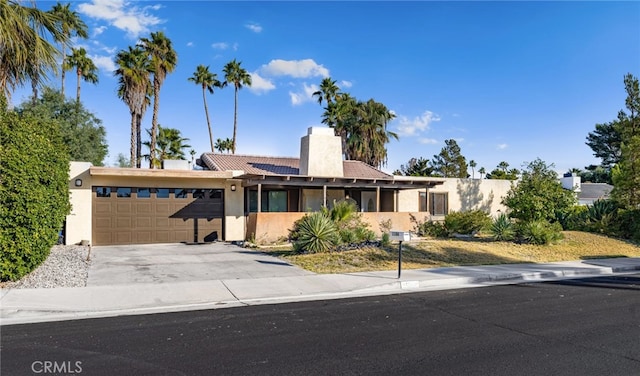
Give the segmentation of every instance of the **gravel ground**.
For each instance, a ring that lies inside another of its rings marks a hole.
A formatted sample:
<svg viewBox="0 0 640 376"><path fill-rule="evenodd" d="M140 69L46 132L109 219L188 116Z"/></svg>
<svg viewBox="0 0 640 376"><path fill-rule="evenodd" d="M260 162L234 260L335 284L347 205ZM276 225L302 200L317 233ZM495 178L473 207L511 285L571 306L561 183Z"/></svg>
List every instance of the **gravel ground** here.
<svg viewBox="0 0 640 376"><path fill-rule="evenodd" d="M89 246L71 245L56 245L51 249L50 254L43 264L19 281L2 283L0 287L5 288L46 288L69 287L84 287L86 284L90 262L86 260L89 250Z"/></svg>

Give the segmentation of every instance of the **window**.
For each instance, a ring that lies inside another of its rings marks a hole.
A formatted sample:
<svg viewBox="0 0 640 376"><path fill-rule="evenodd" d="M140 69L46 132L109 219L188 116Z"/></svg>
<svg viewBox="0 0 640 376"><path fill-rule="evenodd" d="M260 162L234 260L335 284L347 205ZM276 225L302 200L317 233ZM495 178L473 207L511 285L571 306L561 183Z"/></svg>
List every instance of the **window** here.
<svg viewBox="0 0 640 376"><path fill-rule="evenodd" d="M174 197L177 198L188 198L189 189L174 189Z"/></svg>
<svg viewBox="0 0 640 376"><path fill-rule="evenodd" d="M448 193L443 193L431 192L429 198L430 198L429 203L429 210L432 215L440 215L442 216L448 214Z"/></svg>
<svg viewBox="0 0 640 376"><path fill-rule="evenodd" d="M209 198L214 199L222 199L223 195L223 190L217 189L213 189L209 190Z"/></svg>
<svg viewBox="0 0 640 376"><path fill-rule="evenodd" d="M109 198L111 195L111 191L112 191L111 187L97 187L95 188L96 192L96 197Z"/></svg>
<svg viewBox="0 0 640 376"><path fill-rule="evenodd" d="M262 191L261 212L287 212L287 192L283 190L281 191ZM249 191L249 212L257 212L257 207L258 203L257 196L257 191Z"/></svg>
<svg viewBox="0 0 640 376"><path fill-rule="evenodd" d="M196 199L204 199L205 197L205 190L201 189L195 189L193 192L193 198Z"/></svg>
<svg viewBox="0 0 640 376"><path fill-rule="evenodd" d="M158 188L154 191L156 191L156 198L169 198L169 189L167 188Z"/></svg>
<svg viewBox="0 0 640 376"><path fill-rule="evenodd" d="M137 188L137 198L150 198L151 189L149 188Z"/></svg>
<svg viewBox="0 0 640 376"><path fill-rule="evenodd" d="M422 212L426 212L427 210L427 197L426 192L419 192L419 211Z"/></svg>
<svg viewBox="0 0 640 376"><path fill-rule="evenodd" d="M128 187L118 187L116 193L117 191L117 197L120 198L130 198L131 196L132 189Z"/></svg>

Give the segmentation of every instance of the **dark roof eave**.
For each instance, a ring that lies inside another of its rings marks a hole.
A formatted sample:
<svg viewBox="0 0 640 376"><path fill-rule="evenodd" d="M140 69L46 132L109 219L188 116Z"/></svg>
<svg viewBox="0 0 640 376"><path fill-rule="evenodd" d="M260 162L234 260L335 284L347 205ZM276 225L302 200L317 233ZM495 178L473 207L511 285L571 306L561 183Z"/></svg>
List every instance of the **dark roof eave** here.
<svg viewBox="0 0 640 376"><path fill-rule="evenodd" d="M444 181L438 180L396 180L392 177L388 178L328 177L320 177L296 175L268 175L246 174L236 177L243 180L243 186L247 187L259 184L286 186L311 187L320 187L324 186L333 187L347 187L352 188L363 187L367 188L380 187L385 187L399 189L411 189L430 188L444 183Z"/></svg>

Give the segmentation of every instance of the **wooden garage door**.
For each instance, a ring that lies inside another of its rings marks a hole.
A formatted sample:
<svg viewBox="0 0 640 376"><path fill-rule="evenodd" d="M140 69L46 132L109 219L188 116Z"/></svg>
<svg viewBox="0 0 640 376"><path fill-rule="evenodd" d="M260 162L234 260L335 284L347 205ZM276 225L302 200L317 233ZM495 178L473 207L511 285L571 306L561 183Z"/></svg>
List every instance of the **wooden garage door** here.
<svg viewBox="0 0 640 376"><path fill-rule="evenodd" d="M223 189L148 188L140 187L93 187L92 204L92 244L100 245L194 242L204 242L222 239L223 227Z"/></svg>

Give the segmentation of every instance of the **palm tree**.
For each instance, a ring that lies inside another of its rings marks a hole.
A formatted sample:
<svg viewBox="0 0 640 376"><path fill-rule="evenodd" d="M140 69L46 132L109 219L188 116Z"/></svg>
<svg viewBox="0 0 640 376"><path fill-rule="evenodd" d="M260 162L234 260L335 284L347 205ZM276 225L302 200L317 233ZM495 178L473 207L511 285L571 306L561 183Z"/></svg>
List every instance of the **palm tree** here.
<svg viewBox="0 0 640 376"><path fill-rule="evenodd" d="M339 92L340 88L336 85L336 81L331 79L332 78L328 77L322 80L318 91L314 92L312 96L318 96L318 102L321 106L323 100L329 105L334 102L340 93Z"/></svg>
<svg viewBox="0 0 640 376"><path fill-rule="evenodd" d="M149 148L150 153L143 156L153 164L155 168L161 168L163 160L186 160L184 149L190 148L192 147L184 142L190 140L181 136L180 130L173 128L165 128L158 124L158 134L156 140L156 145L153 149L150 141L146 141L142 144ZM153 132L147 128L147 134L151 137ZM155 159L151 159L151 154L153 153L157 156Z"/></svg>
<svg viewBox="0 0 640 376"><path fill-rule="evenodd" d="M158 131L158 119L159 99L160 89L165 79L167 74L173 72L177 64L177 52L173 49L171 40L165 36L162 31L151 33L151 38L141 38L140 45L149 57L150 61L150 71L153 75L153 95L154 99L153 106L153 112L151 134L151 144L156 146L156 139ZM151 148L150 153L150 168L155 168L157 165L156 161L155 148Z"/></svg>
<svg viewBox="0 0 640 376"><path fill-rule="evenodd" d="M149 61L144 51L141 47L135 46L119 52L116 56L116 64L118 67L114 73L119 79L118 91L117 92L119 98L125 102L129 108L131 116L131 134L130 157L131 165L140 168L141 164L141 125L142 119L150 102L150 97L152 93L149 70Z"/></svg>
<svg viewBox="0 0 640 376"><path fill-rule="evenodd" d="M64 67L70 69L75 68L77 76L77 92L76 99L79 104L80 102L80 96L81 86L80 84L82 80L95 84L98 83L98 78L97 73L98 69L91 59L86 54L86 50L83 48L76 49L72 47L72 53L66 56Z"/></svg>
<svg viewBox="0 0 640 376"><path fill-rule="evenodd" d="M221 153L225 152L225 150L228 154L232 149L233 142L232 139L226 138L227 139L222 139L218 138L215 145L215 149L216 149Z"/></svg>
<svg viewBox="0 0 640 376"><path fill-rule="evenodd" d="M486 172L486 169L483 167L482 166L479 170L481 180L483 176Z"/></svg>
<svg viewBox="0 0 640 376"><path fill-rule="evenodd" d="M84 39L88 38L88 29L86 24L81 19L77 12L70 10L70 2L64 5L59 2L49 11L57 18L57 23L64 37L65 42L57 39L55 41L61 44L62 57L66 56L67 40L74 36L79 37ZM65 75L66 71L63 61L61 73L61 92L64 97L65 94Z"/></svg>
<svg viewBox="0 0 640 376"><path fill-rule="evenodd" d="M475 167L477 166L477 162L476 164L475 160L470 160L469 165L471 167L472 171L472 179L475 179Z"/></svg>
<svg viewBox="0 0 640 376"><path fill-rule="evenodd" d="M206 91L212 94L214 93L214 87L221 88L222 84L217 78L217 74L209 72L209 66L199 65L198 64L197 68L192 77L187 80L193 82L198 85L201 85L205 112L208 127L211 149L212 152L214 152L214 145L212 131L209 116L207 103L206 98Z"/></svg>
<svg viewBox="0 0 640 376"><path fill-rule="evenodd" d="M237 113L238 91L245 85L250 87L252 83L251 75L246 70L241 67L241 62L239 62L235 59L225 65L222 72L225 74L225 80L224 87L227 84L233 84L235 89L234 118L234 125L232 142L233 142L231 151L235 155L237 136Z"/></svg>
<svg viewBox="0 0 640 376"><path fill-rule="evenodd" d="M22 85L29 79L38 83L45 78L48 71L56 72L57 68L56 58L59 52L48 40L53 39L66 43L68 39L64 36L55 16L50 13L40 10L35 7L23 6L21 1L13 0L0 0L0 91L9 105L11 96L15 88Z"/></svg>

